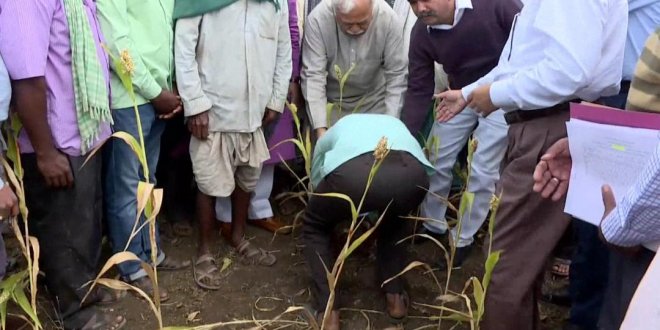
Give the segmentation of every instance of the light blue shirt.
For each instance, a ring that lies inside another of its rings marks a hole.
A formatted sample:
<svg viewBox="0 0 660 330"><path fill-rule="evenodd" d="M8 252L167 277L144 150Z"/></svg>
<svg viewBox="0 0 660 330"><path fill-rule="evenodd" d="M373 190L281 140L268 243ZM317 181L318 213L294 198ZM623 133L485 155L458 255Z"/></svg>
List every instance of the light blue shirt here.
<svg viewBox="0 0 660 330"><path fill-rule="evenodd" d="M8 117L9 106L11 97L11 87L9 75L4 62L0 56L0 122L5 121Z"/></svg>
<svg viewBox="0 0 660 330"><path fill-rule="evenodd" d="M644 48L645 43L648 38L660 24L660 0L629 0L629 10L627 36L625 47L622 79L630 81L633 76L634 70Z"/></svg>
<svg viewBox="0 0 660 330"><path fill-rule="evenodd" d="M9 75L3 60L0 56L0 124L8 118L9 107L11 98L11 87ZM3 150L5 145L1 133L0 135L0 154ZM0 179L0 189L4 187L4 182L1 176ZM4 173L1 167L0 169L0 174ZM0 157L2 157L1 153Z"/></svg>
<svg viewBox="0 0 660 330"><path fill-rule="evenodd" d="M429 176L434 172L434 168L426 158L419 144L406 127L398 118L392 116L379 114L352 114L342 118L329 129L316 144L313 157L311 175L312 183L316 188L323 178L345 162L365 153L373 152L383 136L387 138L388 147L392 150L406 151L419 160L424 166Z"/></svg>
<svg viewBox="0 0 660 330"><path fill-rule="evenodd" d="M660 143L646 168L641 174L632 188L626 193L623 198L616 207L602 222L601 226L604 237L611 243L620 246L636 246L642 244L655 250L660 239Z"/></svg>

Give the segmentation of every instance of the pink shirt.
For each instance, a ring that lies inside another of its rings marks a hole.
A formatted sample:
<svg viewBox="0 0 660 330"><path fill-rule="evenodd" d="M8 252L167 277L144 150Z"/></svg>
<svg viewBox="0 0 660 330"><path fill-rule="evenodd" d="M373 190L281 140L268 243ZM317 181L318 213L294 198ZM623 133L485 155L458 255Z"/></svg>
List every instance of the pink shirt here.
<svg viewBox="0 0 660 330"><path fill-rule="evenodd" d="M63 0L0 0L0 51L12 80L17 80L38 77L45 77L47 88L47 120L52 132L55 147L70 156L80 156L81 141L77 121L71 64L71 54L69 32ZM102 36L96 16L96 7L93 0L82 0L85 8L97 47L97 54L109 88L109 71L108 58L101 46ZM29 153L34 151L24 130L19 140L21 152ZM110 126L103 123L96 145L111 134Z"/></svg>

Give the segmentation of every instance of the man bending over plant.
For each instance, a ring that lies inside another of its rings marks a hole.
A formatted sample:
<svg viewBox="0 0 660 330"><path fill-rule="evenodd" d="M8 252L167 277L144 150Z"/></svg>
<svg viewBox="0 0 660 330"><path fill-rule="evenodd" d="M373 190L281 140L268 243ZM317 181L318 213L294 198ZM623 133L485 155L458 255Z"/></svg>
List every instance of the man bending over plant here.
<svg viewBox="0 0 660 330"><path fill-rule="evenodd" d="M396 246L406 235L404 216L415 210L424 197L429 184L429 176L434 169L426 159L419 144L400 120L391 116L376 114L353 114L340 119L318 142L314 151L311 179L317 193L311 196L305 211L303 227L304 255L313 279L314 306L316 321L321 322L325 314L321 311L325 309L328 313L324 329L339 329L339 307L333 301L325 266L331 271L335 280L339 275L330 252L330 240L335 226L342 221L357 221L357 213L377 211L382 217L376 225L377 245L378 283L383 285L387 306L387 315L397 324L407 317L409 300L404 288L404 280L398 277L388 281L404 269L406 250L404 246ZM353 215L348 201L338 197L323 195L330 193L342 194L350 198L357 210ZM342 251L341 259L349 256Z"/></svg>

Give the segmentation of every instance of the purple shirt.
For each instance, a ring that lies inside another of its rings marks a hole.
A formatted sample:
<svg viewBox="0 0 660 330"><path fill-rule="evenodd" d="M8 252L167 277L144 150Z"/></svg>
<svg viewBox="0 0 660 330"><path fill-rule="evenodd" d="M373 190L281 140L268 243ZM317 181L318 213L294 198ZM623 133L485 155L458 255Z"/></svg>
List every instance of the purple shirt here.
<svg viewBox="0 0 660 330"><path fill-rule="evenodd" d="M57 149L71 156L81 156L81 140L77 120L71 63L71 54L69 32L63 0L0 0L0 51L12 80L17 80L45 76L47 92L47 120L52 132L53 141ZM101 46L102 40L99 24L96 18L96 7L93 0L82 0L89 20L97 48L97 54L109 88L109 68L107 56ZM19 145L23 153L35 152L24 130L19 139ZM94 147L111 134L110 125L104 123Z"/></svg>
<svg viewBox="0 0 660 330"><path fill-rule="evenodd" d="M290 142L281 142L294 137L294 129L292 113L288 108L285 108L277 123L272 135L269 139L268 144L270 151L270 159L264 163L269 165L276 164L284 160L289 160L295 158L296 154L294 144ZM300 35L297 23L297 9L295 0L288 0L289 16L289 24L292 48L292 78L297 79L300 75ZM305 109L299 109L301 112Z"/></svg>

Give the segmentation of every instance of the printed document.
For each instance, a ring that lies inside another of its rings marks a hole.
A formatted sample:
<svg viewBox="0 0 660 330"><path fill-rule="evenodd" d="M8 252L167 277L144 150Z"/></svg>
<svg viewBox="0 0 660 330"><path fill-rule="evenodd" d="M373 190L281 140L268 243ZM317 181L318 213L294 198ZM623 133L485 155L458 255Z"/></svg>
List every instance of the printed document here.
<svg viewBox="0 0 660 330"><path fill-rule="evenodd" d="M637 177L644 169L660 141L660 131L655 129L629 127L597 123L573 118L567 124L570 150L573 162L569 187L565 208L565 212L575 217L595 225L599 225L604 213L601 190L602 185L609 184L612 188L616 197L621 198L636 181Z"/></svg>

